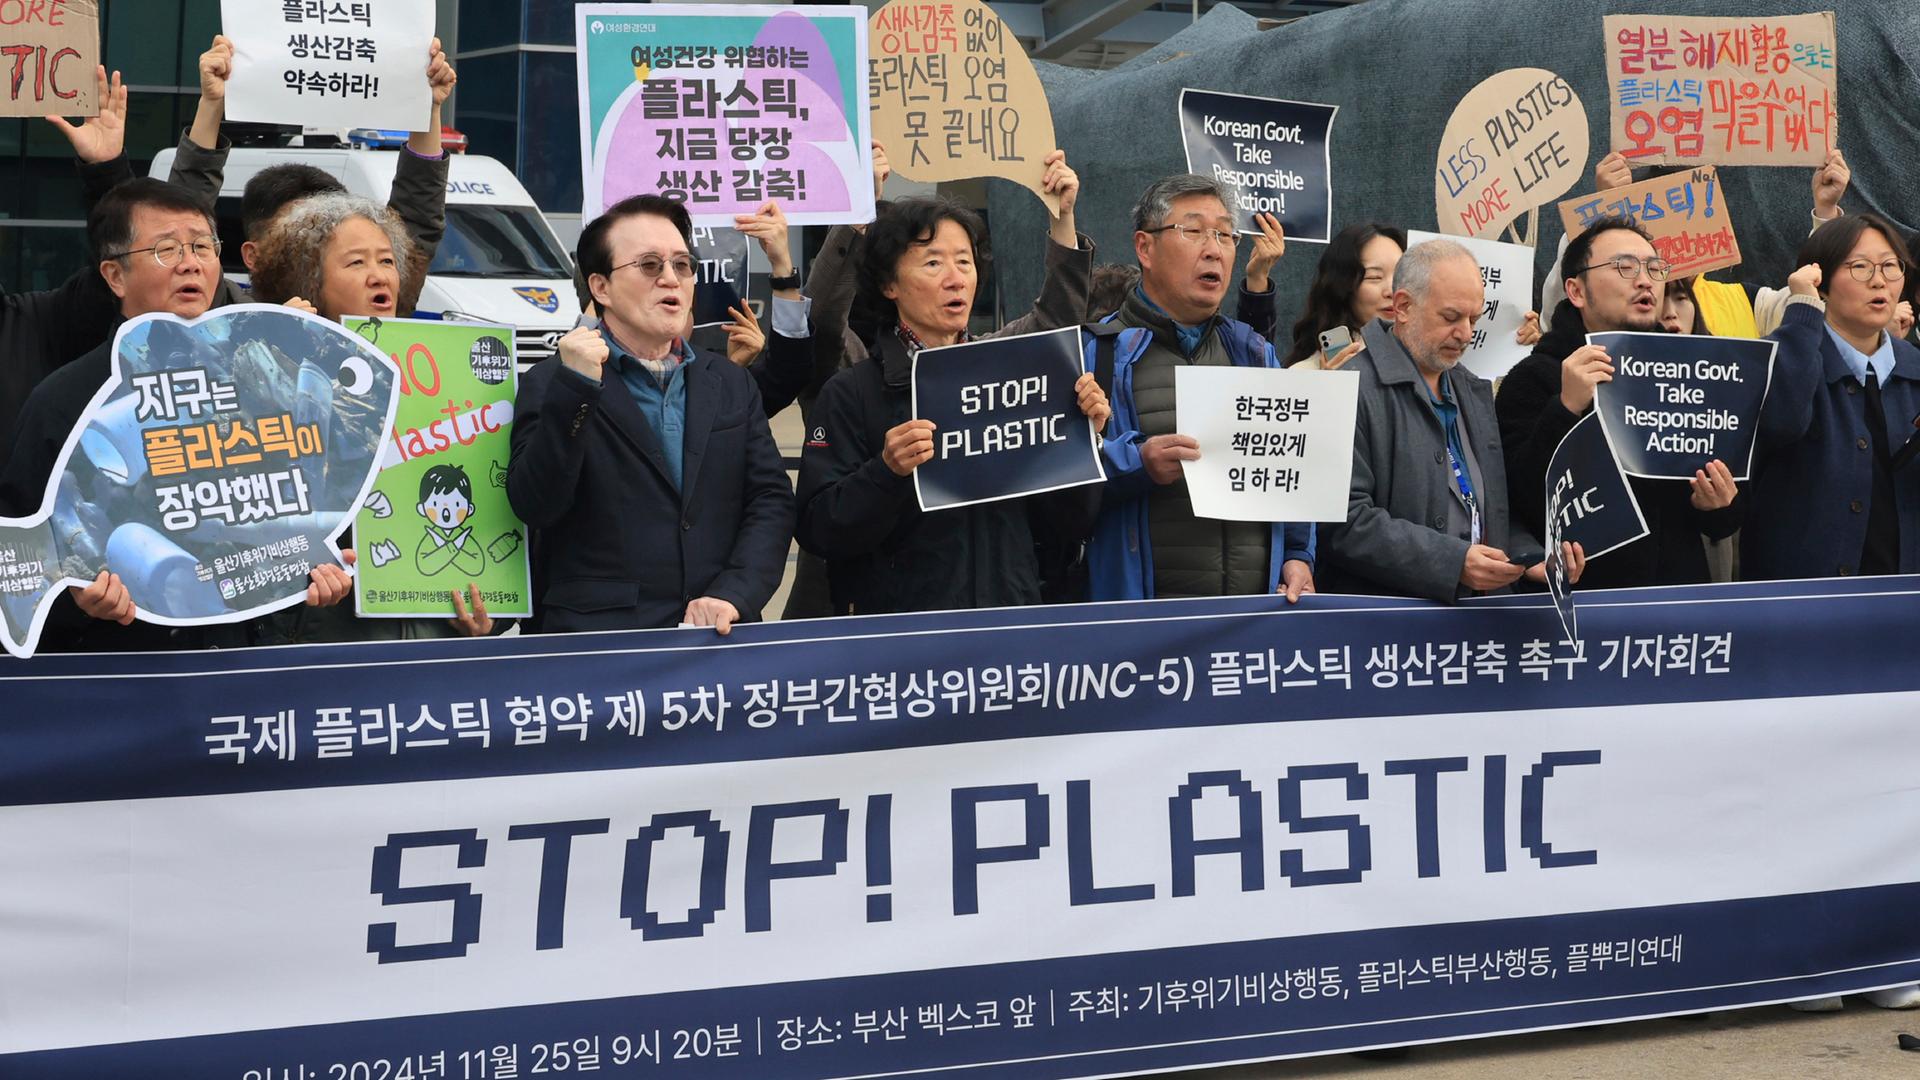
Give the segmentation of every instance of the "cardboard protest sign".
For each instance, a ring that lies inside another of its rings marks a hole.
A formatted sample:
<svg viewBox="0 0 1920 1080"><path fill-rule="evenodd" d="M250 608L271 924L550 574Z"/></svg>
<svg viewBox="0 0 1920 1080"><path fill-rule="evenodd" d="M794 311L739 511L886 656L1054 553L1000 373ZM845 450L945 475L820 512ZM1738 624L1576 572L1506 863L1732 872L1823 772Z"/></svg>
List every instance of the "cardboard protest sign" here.
<svg viewBox="0 0 1920 1080"><path fill-rule="evenodd" d="M287 0L272 4L255 0L221 0L223 33L234 42L233 68L226 96L227 120L340 128L359 127L409 131L422 129L430 119L432 96L426 73L435 26L435 5L383 0Z"/></svg>
<svg viewBox="0 0 1920 1080"><path fill-rule="evenodd" d="M453 617L451 593L457 591L469 605L469 585L478 585L490 616L523 617L531 615L531 588L526 529L512 511L505 488L517 378L512 327L406 319L351 319L347 326L391 358L401 373L401 397L371 495L355 517L355 542L359 556L355 584L356 613L363 617Z"/></svg>
<svg viewBox="0 0 1920 1080"><path fill-rule="evenodd" d="M935 456L914 470L915 492L922 510L948 509L1102 482L1106 479L1091 420L1079 410L1074 385L1084 371L1078 327L922 350L914 358L912 377L912 416L934 422Z"/></svg>
<svg viewBox="0 0 1920 1080"><path fill-rule="evenodd" d="M389 359L338 325L285 307L249 304L224 307L191 323L163 313L129 320L115 334L111 373L61 450L37 515L0 522L0 614L7 651L31 656L55 596L69 585L89 585L103 568L120 576L144 620L172 627L237 622L303 602L312 570L323 563L341 564L336 541L369 491L399 394L397 372Z"/></svg>
<svg viewBox="0 0 1920 1080"><path fill-rule="evenodd" d="M25 117L51 115L95 117L99 111L94 74L101 57L98 0L0 0L0 58L4 58L2 82L8 95L0 103L0 116Z"/></svg>
<svg viewBox="0 0 1920 1080"><path fill-rule="evenodd" d="M686 204L696 226L732 227L734 215L752 213L769 200L778 201L791 225L868 222L874 218L868 97L862 79L866 67L867 29L864 10L763 5L581 4L575 10L585 215L588 219L634 193L658 194Z"/></svg>
<svg viewBox="0 0 1920 1080"><path fill-rule="evenodd" d="M1344 521L1347 516L1359 379L1352 371L1316 371L1261 368L1182 366L1176 369L1176 429L1198 440L1201 458L1182 464L1195 516L1224 520L1285 522Z"/></svg>
<svg viewBox="0 0 1920 1080"><path fill-rule="evenodd" d="M1671 264L1673 277L1691 277L1700 273L1737 264L1742 260L1729 210L1719 187L1716 169L1708 166L1562 202L1558 208L1568 236L1584 231L1593 221L1606 216L1626 217L1646 228L1659 255Z"/></svg>
<svg viewBox="0 0 1920 1080"><path fill-rule="evenodd" d="M1233 211L1239 232L1261 233L1253 215L1270 212L1280 220L1287 239L1326 244L1331 234L1330 130L1339 106L1220 93L1184 88L1180 97L1180 126L1189 172L1209 176L1227 186L1237 196Z"/></svg>
<svg viewBox="0 0 1920 1080"><path fill-rule="evenodd" d="M1768 340L1623 332L1587 335L1588 342L1606 347L1615 370L1611 381L1598 384L1595 406L1622 470L1630 475L1658 479L1688 480L1711 459L1723 461L1738 482L1748 480L1760 411L1769 386L1777 345Z"/></svg>
<svg viewBox="0 0 1920 1080"><path fill-rule="evenodd" d="M1547 529L1556 539L1550 547L1557 548L1559 541L1581 543L1587 559L1595 559L1648 535L1649 531L1628 480L1622 471L1597 414L1589 411L1562 439L1551 456L1546 481Z"/></svg>
<svg viewBox="0 0 1920 1080"><path fill-rule="evenodd" d="M1564 194L1583 178L1589 151L1589 128L1583 104L1564 78L1542 68L1514 68L1483 80L1456 105L1443 134L1438 153L1435 190L1438 231L1451 235L1471 237L1494 236L1521 215Z"/></svg>
<svg viewBox="0 0 1920 1080"><path fill-rule="evenodd" d="M1053 213L1058 211L1058 197L1042 191L1043 158L1057 146L1050 108L1039 78L1019 41L983 0L894 0L873 13L869 23L871 52L867 71L874 137L887 148L890 167L906 178L927 182L990 176L1008 179L1036 193Z"/></svg>
<svg viewBox="0 0 1920 1080"><path fill-rule="evenodd" d="M1514 365L1531 354L1532 347L1519 345L1514 336L1535 304L1533 284L1534 248L1485 238L1447 237L1467 248L1479 266L1485 291L1485 305L1473 331L1472 341L1461 362L1477 375L1490 380L1504 376ZM1408 247L1440 237L1437 233L1408 230Z"/></svg>
<svg viewBox="0 0 1920 1080"><path fill-rule="evenodd" d="M1821 165L1837 142L1837 82L1834 13L1727 18L1650 15L1610 15L1603 17L1611 146L1637 164Z"/></svg>

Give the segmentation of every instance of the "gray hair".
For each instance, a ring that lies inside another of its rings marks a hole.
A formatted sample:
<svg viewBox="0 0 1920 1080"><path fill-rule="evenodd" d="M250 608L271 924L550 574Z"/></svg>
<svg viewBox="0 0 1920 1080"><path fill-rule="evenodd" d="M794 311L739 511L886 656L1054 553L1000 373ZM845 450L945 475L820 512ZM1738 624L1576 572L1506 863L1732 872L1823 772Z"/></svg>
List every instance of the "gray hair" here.
<svg viewBox="0 0 1920 1080"><path fill-rule="evenodd" d="M1203 175L1188 173L1165 177L1151 184L1141 196L1133 210L1133 226L1135 231L1144 231L1161 225L1170 212L1174 201L1185 196L1204 195L1218 199L1231 213L1235 204L1232 194L1222 183Z"/></svg>
<svg viewBox="0 0 1920 1080"><path fill-rule="evenodd" d="M291 204L278 217L259 243L251 285L254 301L278 304L297 296L316 302L324 287L324 253L336 230L354 218L364 218L382 229L393 249L398 269L397 298L415 296L420 276L413 241L402 223L391 210L366 197L342 192L311 195Z"/></svg>
<svg viewBox="0 0 1920 1080"><path fill-rule="evenodd" d="M1432 272L1436 266L1462 259L1473 265L1478 273L1478 263L1464 246L1452 240L1436 237L1416 244L1406 250L1394 272L1394 291L1407 291L1415 300L1424 300L1428 292Z"/></svg>

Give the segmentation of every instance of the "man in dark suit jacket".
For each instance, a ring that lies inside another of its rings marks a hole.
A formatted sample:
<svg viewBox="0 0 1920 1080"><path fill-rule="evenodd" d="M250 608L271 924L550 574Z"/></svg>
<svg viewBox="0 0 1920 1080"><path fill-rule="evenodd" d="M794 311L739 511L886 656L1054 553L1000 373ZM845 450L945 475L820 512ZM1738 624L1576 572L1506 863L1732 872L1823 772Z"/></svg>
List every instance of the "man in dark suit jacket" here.
<svg viewBox="0 0 1920 1080"><path fill-rule="evenodd" d="M728 632L734 621L754 621L781 581L794 523L794 498L753 377L722 356L695 352L682 337L693 301L691 222L683 206L658 196L640 195L613 205L582 232L577 261L603 318L600 328L579 327L561 339L557 353L528 372L518 394L507 488L512 508L535 532L535 577L541 586L532 627L544 632L669 627L685 622Z"/></svg>

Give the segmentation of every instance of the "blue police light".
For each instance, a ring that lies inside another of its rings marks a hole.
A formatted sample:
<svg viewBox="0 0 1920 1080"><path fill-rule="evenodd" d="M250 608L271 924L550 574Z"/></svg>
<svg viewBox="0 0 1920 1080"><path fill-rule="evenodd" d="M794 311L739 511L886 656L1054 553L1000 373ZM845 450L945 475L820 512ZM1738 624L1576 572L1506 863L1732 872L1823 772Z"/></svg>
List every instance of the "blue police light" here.
<svg viewBox="0 0 1920 1080"><path fill-rule="evenodd" d="M348 141L356 147L371 149L397 149L408 141L410 133L406 131L365 128L355 128L348 131Z"/></svg>

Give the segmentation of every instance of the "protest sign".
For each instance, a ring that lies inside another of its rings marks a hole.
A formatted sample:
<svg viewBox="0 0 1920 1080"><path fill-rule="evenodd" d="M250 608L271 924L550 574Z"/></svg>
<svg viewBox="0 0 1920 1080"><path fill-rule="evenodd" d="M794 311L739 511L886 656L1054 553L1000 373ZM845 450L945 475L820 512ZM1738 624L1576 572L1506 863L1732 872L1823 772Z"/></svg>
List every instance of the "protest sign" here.
<svg viewBox="0 0 1920 1080"><path fill-rule="evenodd" d="M1059 198L1042 190L1045 156L1057 147L1050 109L1037 73L1017 38L983 0L894 0L873 13L869 25L871 54L867 71L874 137L887 148L890 167L902 176L927 183L978 177L1002 177L1033 191L1055 213Z"/></svg>
<svg viewBox="0 0 1920 1080"><path fill-rule="evenodd" d="M685 203L696 226L732 227L735 215L752 213L769 200L778 202L792 226L872 221L874 214L868 99L864 82L868 30L864 10L763 5L581 4L575 8L585 216L590 218L629 195L652 193Z"/></svg>
<svg viewBox="0 0 1920 1080"><path fill-rule="evenodd" d="M234 42L233 66L225 100L226 120L341 128L371 128L412 131L424 128L430 119L433 98L426 74L435 27L435 5L393 0L221 0L222 32Z"/></svg>
<svg viewBox="0 0 1920 1080"><path fill-rule="evenodd" d="M1534 248L1491 239L1454 236L1445 238L1465 246L1479 266L1485 292L1485 305L1474 327L1471 344L1460 362L1482 378L1493 380L1505 375L1514 365L1531 354L1532 347L1518 344L1514 336L1535 304L1533 284ZM1407 234L1409 247L1431 239L1441 238L1439 234L1410 229Z"/></svg>
<svg viewBox="0 0 1920 1080"><path fill-rule="evenodd" d="M346 325L392 359L401 374L401 397L372 494L356 515L355 613L363 617L452 617L451 591L471 605L469 586L478 585L490 616L525 617L532 615L526 528L513 512L505 491L517 378L512 327L424 320L350 318Z"/></svg>
<svg viewBox="0 0 1920 1080"><path fill-rule="evenodd" d="M129 320L115 333L111 372L56 459L38 514L24 519L0 519L0 605L6 649L31 656L54 600L67 585L90 585L103 568L121 577L143 620L173 627L236 622L303 602L315 566L341 563L336 540L369 490L398 396L392 362L339 325L279 305L230 305L190 322L163 313Z"/></svg>
<svg viewBox="0 0 1920 1080"><path fill-rule="evenodd" d="M1350 371L1312 371L1263 368L1179 366L1175 371L1176 429L1197 439L1201 458L1182 464L1195 516L1225 520L1281 522L1345 521L1347 515L1359 377Z"/></svg>
<svg viewBox="0 0 1920 1080"><path fill-rule="evenodd" d="M33 659L7 671L9 752L0 756L0 966L8 974L0 1076L44 1078L449 1077L579 1071L739 1080L954 1076L1107 1077L1750 1006L1920 982L1920 790L1920 666L1909 661L1920 618L1910 577L1613 591L1584 598L1584 644L1569 646L1535 596L1471 599L1454 606L1376 597L1250 597L741 624L722 646L709 629Z"/></svg>
<svg viewBox="0 0 1920 1080"><path fill-rule="evenodd" d="M1438 231L1451 235L1471 237L1494 236L1523 214L1564 194L1582 179L1589 153L1589 128L1583 104L1564 78L1540 68L1515 68L1488 77L1467 94L1452 113L1439 144L1435 188Z"/></svg>
<svg viewBox="0 0 1920 1080"><path fill-rule="evenodd" d="M4 79L8 95L0 104L0 117L28 117L51 115L92 117L99 113L94 73L101 57L98 0L0 0L0 58L4 58Z"/></svg>
<svg viewBox="0 0 1920 1080"><path fill-rule="evenodd" d="M1083 372L1079 327L922 350L914 357L912 373L912 417L934 422L935 455L913 471L914 485L921 510L947 509L1103 482L1105 475L1091 420L1080 411L1074 386Z"/></svg>
<svg viewBox="0 0 1920 1080"><path fill-rule="evenodd" d="M1777 345L1769 340L1625 332L1587 335L1587 342L1604 346L1614 367L1613 378L1597 386L1595 408L1624 473L1645 478L1688 480L1711 459L1723 461L1737 482L1748 480L1761 408L1769 387Z"/></svg>
<svg viewBox="0 0 1920 1080"><path fill-rule="evenodd" d="M1741 257L1736 236L1714 167L1707 166L1561 202L1558 208L1567 236L1577 235L1602 216L1620 216L1636 222L1649 232L1658 255L1672 264L1671 275L1679 279L1740 263Z"/></svg>
<svg viewBox="0 0 1920 1080"><path fill-rule="evenodd" d="M1648 535L1649 531L1628 480L1615 455L1597 413L1590 412L1573 425L1551 455L1546 481L1547 528L1557 536L1547 547L1551 551L1562 541L1580 543L1587 559L1596 559Z"/></svg>
<svg viewBox="0 0 1920 1080"><path fill-rule="evenodd" d="M1611 146L1636 164L1821 165L1837 142L1837 84L1834 13L1737 17L1688 17L1657 15L1608 15L1603 18Z"/></svg>
<svg viewBox="0 0 1920 1080"><path fill-rule="evenodd" d="M1331 234L1330 130L1340 107L1183 88L1179 104L1181 133L1189 172L1215 178L1235 194L1235 204L1230 206L1239 232L1260 234L1254 214L1271 213L1281 221L1287 239L1327 244Z"/></svg>

